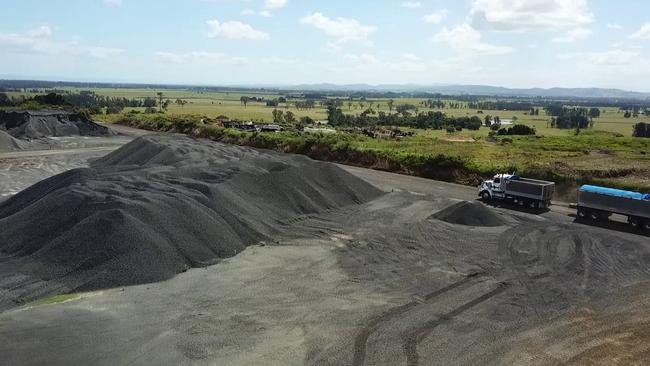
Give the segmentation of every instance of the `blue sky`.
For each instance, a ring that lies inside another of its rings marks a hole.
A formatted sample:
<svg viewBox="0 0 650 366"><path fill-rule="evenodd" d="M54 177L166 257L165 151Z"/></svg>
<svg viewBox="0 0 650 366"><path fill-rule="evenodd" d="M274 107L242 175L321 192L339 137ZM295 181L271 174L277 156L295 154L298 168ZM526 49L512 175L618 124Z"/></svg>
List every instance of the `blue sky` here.
<svg viewBox="0 0 650 366"><path fill-rule="evenodd" d="M416 83L486 84L513 87L612 87L650 92L650 2L643 0L606 1L602 0L413 0L409 1L223 0L1 0L3 10L0 14L0 77L133 82L190 83L216 85L236 84L361 83L377 84Z"/></svg>

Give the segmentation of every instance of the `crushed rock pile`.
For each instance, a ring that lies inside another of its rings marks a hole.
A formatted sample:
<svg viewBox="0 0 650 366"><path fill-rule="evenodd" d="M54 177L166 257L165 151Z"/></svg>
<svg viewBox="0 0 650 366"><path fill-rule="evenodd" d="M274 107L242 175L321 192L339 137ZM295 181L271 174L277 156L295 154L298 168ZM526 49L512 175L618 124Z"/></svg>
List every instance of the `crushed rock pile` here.
<svg viewBox="0 0 650 366"><path fill-rule="evenodd" d="M505 220L496 213L481 203L479 202L473 202L461 201L431 215L430 217L439 220L454 224L470 226L492 227L501 226L506 224Z"/></svg>
<svg viewBox="0 0 650 366"><path fill-rule="evenodd" d="M194 139L178 135L141 137L91 164L90 168L72 170L39 182L0 204L0 259L0 295L17 303L55 293L105 288L165 280L191 267L205 266L234 255L251 245L287 230L293 218L370 200L382 194L377 188L332 164L314 161L304 156L284 154ZM31 284L17 287L16 282Z"/></svg>
<svg viewBox="0 0 650 366"><path fill-rule="evenodd" d="M116 135L113 131L92 121L82 114L64 111L0 111L0 150L13 150L17 149L15 142L10 140L4 135L8 135L14 139L28 141L50 137L73 136L107 136ZM26 147L25 142L21 148Z"/></svg>
<svg viewBox="0 0 650 366"><path fill-rule="evenodd" d="M5 151L11 151L20 150L24 149L25 142L19 140L15 138L6 132L0 129L0 151L4 150Z"/></svg>

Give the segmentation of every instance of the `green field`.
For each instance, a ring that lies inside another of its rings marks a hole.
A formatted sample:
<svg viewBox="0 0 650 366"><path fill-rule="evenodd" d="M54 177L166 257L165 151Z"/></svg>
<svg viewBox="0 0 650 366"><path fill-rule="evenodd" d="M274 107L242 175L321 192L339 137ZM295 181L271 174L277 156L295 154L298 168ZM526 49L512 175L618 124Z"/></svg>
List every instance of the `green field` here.
<svg viewBox="0 0 650 366"><path fill-rule="evenodd" d="M279 94L255 92L236 93L216 92L199 93L188 90L154 89L98 88L81 89L77 88L61 88L59 89L77 93L81 90L90 90L99 95L115 97L136 98L156 98L156 92L163 92L164 98L172 101L166 113L174 115L191 114L212 117L224 115L237 120L263 122L272 122L272 111L275 107L267 107L265 103L251 102L245 107L240 101L241 96L262 97L269 99L279 98ZM405 98L398 98L393 100L395 105L408 103L418 106L420 111L441 111L451 116L477 116L482 118L486 115L498 116L502 119L511 119L516 115L518 123L534 126L537 130L538 135L549 136L568 136L573 134L573 130L562 130L548 127L550 118L541 111L540 115L532 116L522 111L506 111L484 110L482 114L478 114L477 110L464 108L460 109L429 109L420 104L425 99ZM623 113L616 108L601 108L601 117L594 120L594 130L619 133L630 137L632 133L632 125L642 121L648 121L647 117L641 116L634 118L624 118ZM345 100L342 107L343 112L347 114L361 114L372 102L372 108L377 112L382 111L388 113L388 99L370 99L366 101L353 100L351 106ZM316 120L326 120L326 109L318 105L310 110L298 110L290 102L288 106L282 102L278 108L285 111L292 111L297 117L308 116ZM461 132L460 135L475 136L487 136L488 130L484 129L477 132ZM182 107L172 102L178 99L185 99L188 103ZM115 116L97 116L97 119L109 121L113 120ZM23 95L34 96L29 93L14 93L8 95L13 96ZM143 108L128 108L124 111L135 109L143 112Z"/></svg>
<svg viewBox="0 0 650 366"><path fill-rule="evenodd" d="M306 139L315 144L323 144L329 149L369 152L405 166L394 169L408 172L412 160L434 159L438 156L460 159L467 170L485 176L498 172L513 170L540 178L599 182L614 186L650 190L650 139L632 138L632 125L642 121L647 121L647 117L627 118L616 107L601 108L601 117L594 119L594 128L584 129L576 137L575 130L565 130L549 127L550 117L544 115L540 106L540 115L533 116L524 111L506 111L484 110L480 113L473 109L428 109L421 104L424 99L396 98L393 105L409 103L418 106L419 111L439 110L450 116L499 116L502 120L517 117L517 123L536 127L537 136L488 139L489 128L483 127L476 131L465 130L453 133L442 130L412 130L416 135L399 140L375 139L352 133L342 133L313 142L314 137L295 132L287 132L264 137L261 133L252 138L235 131L229 132L232 142L286 150L288 144L295 144L295 150L299 152ZM184 99L188 102L183 108L172 102L165 114L140 115L127 115L132 108L128 108L118 115L95 115L96 119L108 122L120 120L124 123L155 130L168 130L185 132L186 126L198 128L210 137L222 137L223 133L201 123L201 117L214 117L222 115L242 121L271 122L273 107L267 107L264 102L249 102L246 107L239 101L242 96L263 97L267 100L278 98L279 94L263 93L196 92L187 90L125 89L97 88L91 90L100 95L131 98L156 98L156 92L162 91L166 100ZM388 112L388 99L361 100L343 101L342 111L347 114L359 114L372 105L373 110ZM314 109L298 111L289 99L289 104L281 103L278 109L295 113L296 117L308 116L316 120L326 120L326 110L317 103ZM81 89L67 88L71 92L77 92ZM340 161L346 158L336 157Z"/></svg>

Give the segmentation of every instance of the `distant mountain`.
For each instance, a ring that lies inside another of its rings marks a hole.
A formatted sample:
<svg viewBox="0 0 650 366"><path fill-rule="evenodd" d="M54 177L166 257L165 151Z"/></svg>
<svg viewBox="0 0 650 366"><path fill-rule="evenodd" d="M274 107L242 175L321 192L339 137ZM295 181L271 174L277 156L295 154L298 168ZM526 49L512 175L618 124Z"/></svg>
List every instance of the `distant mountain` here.
<svg viewBox="0 0 650 366"><path fill-rule="evenodd" d="M290 91L302 92L307 91L348 92L411 93L430 93L448 95L468 95L506 97L576 98L585 98L650 100L650 92L639 92L608 88L511 88L483 85L465 85L443 84L426 85L410 84L381 84L377 85L361 84L338 84L326 83L293 85L271 84L248 84L210 85L140 83L75 81L28 80L20 79L16 80L4 79L0 75L0 90L4 88L53 88L67 86L72 86L81 88L104 87L133 88L156 88L160 87L174 89L201 88L244 91L249 90L262 90L267 92Z"/></svg>
<svg viewBox="0 0 650 366"><path fill-rule="evenodd" d="M551 97L604 98L639 99L650 99L650 93L646 92L637 92L618 89L594 88L551 88L547 89L539 88L511 88L482 85L430 85L430 86L410 84L385 84L379 85L357 84L350 84L342 85L322 83L320 84L307 84L279 87L283 89L317 91L370 91L387 92L391 91L396 92L422 92L437 93L449 95L468 95L526 97Z"/></svg>

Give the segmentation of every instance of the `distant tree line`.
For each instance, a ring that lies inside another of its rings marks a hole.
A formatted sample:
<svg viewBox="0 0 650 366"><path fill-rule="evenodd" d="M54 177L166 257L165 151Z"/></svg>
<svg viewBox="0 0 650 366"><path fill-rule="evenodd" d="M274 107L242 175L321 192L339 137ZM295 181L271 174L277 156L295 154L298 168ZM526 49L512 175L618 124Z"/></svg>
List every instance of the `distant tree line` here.
<svg viewBox="0 0 650 366"><path fill-rule="evenodd" d="M527 111L534 110L534 105L529 102L518 101L502 100L495 101L482 101L470 102L467 104L469 109L486 110L497 110L520 111Z"/></svg>
<svg viewBox="0 0 650 366"><path fill-rule="evenodd" d="M476 116L468 117L451 117L439 111L435 111L421 112L413 115L409 113L387 114L383 112L376 113L370 109L358 115L345 114L335 103L328 103L327 108L328 123L333 126L345 126L360 127L375 126L379 125L384 126L391 126L408 127L424 129L446 129L450 127L456 130L463 129L478 130L482 124L482 120ZM396 110L409 110L415 106L406 105L402 105L402 108L396 108Z"/></svg>
<svg viewBox="0 0 650 366"><path fill-rule="evenodd" d="M75 107L80 108L85 108L91 111L91 113L99 113L102 108L106 108L109 113L118 113L123 109L127 107L150 107L152 108L156 106L156 100L152 98L138 99L140 98L131 99L120 97L111 97L99 95L91 91L81 91L77 93L59 94L54 92L42 95L36 95L32 97L27 97L23 96L16 98L10 98L4 93L0 93L0 106L10 106L19 107L25 105L34 104L48 106Z"/></svg>
<svg viewBox="0 0 650 366"><path fill-rule="evenodd" d="M601 112L599 108L567 107L560 104L554 104L546 107L545 106L546 114L552 116L551 122L551 126L562 129L570 129L574 128L579 129L585 128L593 126L593 119L600 117Z"/></svg>

